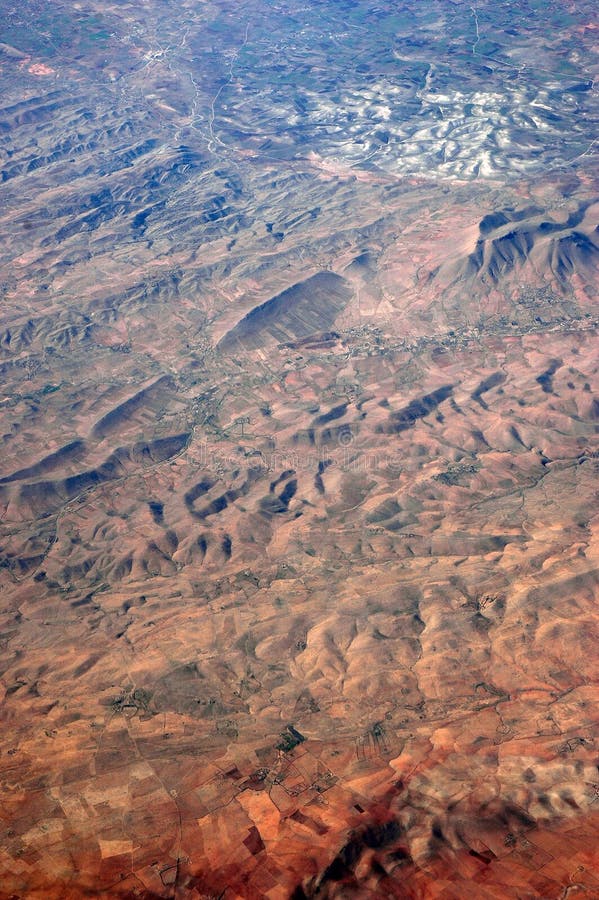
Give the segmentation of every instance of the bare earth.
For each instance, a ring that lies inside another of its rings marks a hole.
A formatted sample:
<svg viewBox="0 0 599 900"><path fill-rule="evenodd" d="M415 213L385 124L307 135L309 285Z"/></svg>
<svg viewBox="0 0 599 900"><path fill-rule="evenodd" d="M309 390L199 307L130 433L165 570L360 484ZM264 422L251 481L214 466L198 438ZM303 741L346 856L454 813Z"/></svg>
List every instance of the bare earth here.
<svg viewBox="0 0 599 900"><path fill-rule="evenodd" d="M5 164L0 325L0 496L1 784L0 898L84 898L449 898L455 900L599 897L599 730L599 532L598 179L590 164L470 180L470 173L396 172L310 151L282 160L251 141L220 147L213 94L142 42L148 23L110 61L92 118L82 99L97 76L88 57L61 60L3 44L2 67L24 79L1 111L14 146ZM597 32L577 31L591 46Z"/></svg>

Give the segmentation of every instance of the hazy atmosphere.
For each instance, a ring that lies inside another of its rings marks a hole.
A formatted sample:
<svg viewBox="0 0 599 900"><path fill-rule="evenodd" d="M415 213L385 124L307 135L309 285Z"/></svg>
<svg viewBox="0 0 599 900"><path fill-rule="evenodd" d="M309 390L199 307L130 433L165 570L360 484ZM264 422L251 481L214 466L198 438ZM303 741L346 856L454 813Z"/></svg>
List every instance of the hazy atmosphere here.
<svg viewBox="0 0 599 900"><path fill-rule="evenodd" d="M599 20L596 3L530 0L310 0L80 0L0 0L0 793L0 899L277 900L571 900L599 898L599 481Z"/></svg>

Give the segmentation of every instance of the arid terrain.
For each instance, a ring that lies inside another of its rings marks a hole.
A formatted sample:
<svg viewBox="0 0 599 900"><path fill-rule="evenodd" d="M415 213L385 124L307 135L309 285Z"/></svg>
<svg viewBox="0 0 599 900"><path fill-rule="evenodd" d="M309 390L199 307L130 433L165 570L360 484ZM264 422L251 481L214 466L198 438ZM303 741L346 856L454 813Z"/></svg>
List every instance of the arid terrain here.
<svg viewBox="0 0 599 900"><path fill-rule="evenodd" d="M591 3L423 2L344 4L159 2L61 3L3 4L1 136L0 435L0 897L71 900L90 897L195 900L399 897L409 900L573 900L599 897L599 351L599 172L597 165L599 26Z"/></svg>

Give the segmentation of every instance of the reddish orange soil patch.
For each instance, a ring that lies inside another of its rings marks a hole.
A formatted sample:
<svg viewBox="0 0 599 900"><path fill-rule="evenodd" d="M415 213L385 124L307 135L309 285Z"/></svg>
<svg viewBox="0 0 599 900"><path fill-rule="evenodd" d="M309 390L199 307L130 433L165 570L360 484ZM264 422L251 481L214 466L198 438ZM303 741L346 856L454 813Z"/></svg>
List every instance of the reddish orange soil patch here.
<svg viewBox="0 0 599 900"><path fill-rule="evenodd" d="M39 63L35 63L28 67L28 72L33 75L40 76L48 76L54 74L56 70L51 67L44 64Z"/></svg>

